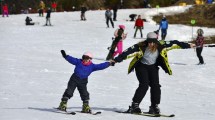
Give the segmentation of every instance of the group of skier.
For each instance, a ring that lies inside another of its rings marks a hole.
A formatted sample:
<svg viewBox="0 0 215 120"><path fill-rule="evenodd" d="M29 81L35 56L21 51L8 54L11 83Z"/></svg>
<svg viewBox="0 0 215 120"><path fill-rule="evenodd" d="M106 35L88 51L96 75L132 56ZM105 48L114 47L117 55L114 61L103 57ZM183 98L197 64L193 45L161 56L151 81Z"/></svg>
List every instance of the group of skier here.
<svg viewBox="0 0 215 120"><path fill-rule="evenodd" d="M89 93L87 89L88 78L90 74L96 71L105 69L130 58L133 58L129 64L128 73L131 73L131 71L135 70L136 76L139 83L128 109L126 112L131 113L138 114L142 112L139 106L140 105L148 90L150 87L150 94L151 104L148 113L151 114L160 114L160 110L159 106L161 98L161 92L159 78L159 65L167 74L172 75L172 71L169 65L167 56L167 52L172 49L179 48L184 49L196 47L197 55L199 59L199 64L204 64L204 60L201 54L203 47L204 40L203 33L203 29L198 29L197 32L198 35L196 40L196 44L191 44L174 40L166 42L165 40L167 33L168 23L164 15L159 26L158 30L148 33L146 39L130 47L123 51L123 40L127 38L127 33L125 33L125 26L120 24L114 33L115 38L112 45L109 49L111 54L105 59L110 60L99 64L95 64L92 62L93 56L91 52L85 52L81 58L76 58L72 56L66 54L65 50L61 50L61 53L64 59L70 63L70 64L75 65L74 73L72 74L70 78L66 89L62 96L60 104L58 108L59 110L66 111L67 107L67 103L69 99L73 96L75 89L77 88L80 94L81 99L83 103L82 108L82 112L87 113L91 113L91 109L89 103L90 98ZM137 31L140 30L140 37L143 38L142 30L144 29L144 21L139 14L134 25L135 32L134 33L134 38L136 38ZM107 27L109 27L109 20L114 29L114 24L112 18L112 13L110 9L107 9L105 13ZM47 11L46 21L46 25L51 25L50 20L51 9L49 8ZM85 12L88 10L83 5L81 13L81 20L86 20L85 16ZM34 25L31 18L27 16L26 19L26 25ZM158 40L160 29L161 31L161 41ZM113 20L116 21L116 16ZM43 16L42 12L40 16ZM114 49L117 48L117 50Z"/></svg>
<svg viewBox="0 0 215 120"><path fill-rule="evenodd" d="M75 69L69 81L66 89L61 99L58 109L66 112L67 106L67 102L73 95L75 89L78 88L81 98L83 102L82 108L82 112L87 113L91 113L91 109L89 103L89 93L87 89L88 77L91 73L98 70L102 70L121 62L127 59L132 58L128 69L128 73L131 73L131 71L135 70L136 75L139 85L136 90L128 109L126 113L138 114L142 113L142 112L139 106L140 105L148 90L150 87L150 95L151 103L148 113L151 114L160 114L160 110L159 106L161 98L161 92L159 78L159 65L167 74L172 75L172 71L168 62L167 52L173 49L183 49L192 48L196 47L197 55L199 59L199 65L204 63L203 58L201 54L203 47L204 40L203 33L203 29L198 29L197 32L198 35L196 40L196 44L181 42L177 40L173 40L167 41L165 40L167 33L168 23L164 15L159 26L158 30L148 33L146 39L130 47L123 51L123 46L122 41L127 38L127 33L124 33L125 29L125 25L120 25L114 33L115 38L109 50L110 51L106 59L108 62L97 64L92 63L93 55L89 52L84 53L81 59L79 58L75 58L71 56L66 54L64 50L61 51L62 56L71 64L75 65ZM134 35L134 39L138 30L140 30L141 38L143 37L144 21L141 19L141 15L139 15L135 22L134 28L136 28ZM110 9L107 9L105 13L106 17L106 23L109 28L109 20L114 29L114 25L111 17ZM161 31L161 40L158 40L160 29ZM117 50L114 49L117 48Z"/></svg>
<svg viewBox="0 0 215 120"><path fill-rule="evenodd" d="M145 41L140 42L130 47L124 51L119 55L108 62L105 62L100 64L96 64L92 63L93 55L89 52L84 53L81 59L70 56L66 54L64 50L61 51L62 56L70 63L76 66L74 72L69 80L67 88L64 93L61 99L61 102L58 108L60 110L66 111L67 106L67 102L73 95L75 88L77 87L81 97L82 101L83 101L82 112L87 113L92 113L89 104L89 93L87 90L88 76L93 72L98 70L102 70L110 66L114 66L115 63L119 63L133 56L133 60L130 63L128 70L128 74L135 69L136 75L139 82L139 85L135 93L131 104L126 112L138 114L142 112L139 106L147 91L150 86L151 101L151 105L149 109L149 114L160 114L160 108L157 106L160 104L161 92L159 81L159 70L158 66L160 66L164 71L170 75L172 75L172 71L169 65L167 55L167 48L171 48L169 50L176 48L186 49L187 48L192 48L196 45L177 41L178 40L171 41L164 43L160 43L158 40L158 35L154 32L149 32Z"/></svg>
<svg viewBox="0 0 215 120"><path fill-rule="evenodd" d="M130 47L123 51L123 40L127 38L127 33L124 33L125 29L125 25L119 25L119 26L114 33L115 38L112 45L109 49L111 54L105 59L109 62L105 62L98 64L94 64L92 61L93 57L92 53L88 52L83 54L82 58L76 58L72 56L66 54L65 50L60 50L63 57L67 61L75 66L74 72L71 77L69 81L66 89L62 96L60 104L58 108L59 110L66 111L67 107L67 103L69 99L73 96L75 89L77 88L80 94L81 98L83 102L82 108L82 112L87 113L91 113L91 109L89 103L89 93L87 89L88 78L91 73L95 71L102 70L121 62L129 58L133 58L130 63L128 70L128 73L131 73L131 71L135 70L136 76L139 83L139 86L138 86L127 111L127 113L133 113L138 114L142 112L139 106L140 105L148 90L150 87L151 103L148 113L151 114L160 114L160 110L159 106L161 98L161 92L159 78L159 66L167 73L172 76L172 71L169 65L167 56L167 52L172 49L179 48L183 49L192 48L196 46L196 50L199 60L199 64L204 64L203 58L201 54L203 47L203 42L204 38L202 29L198 29L197 32L198 36L196 40L196 45L183 42L180 42L176 40L166 42L165 40L167 33L168 23L164 15L159 26L158 30L151 32L147 34L146 40L140 42ZM141 38L143 38L142 30L144 29L144 21L139 14L138 17L135 21L134 28L135 28L134 39L139 29ZM114 24L112 20L112 14L109 9L105 12L107 28L109 25L109 20L114 29ZM160 29L161 31L161 41L158 40ZM85 16L82 12L82 20L86 20ZM47 15L50 19L50 14L47 10ZM85 13L86 9L83 8ZM46 25L48 24L46 21ZM49 21L49 19L46 20ZM26 23L27 26L27 20ZM117 48L117 50L114 49Z"/></svg>

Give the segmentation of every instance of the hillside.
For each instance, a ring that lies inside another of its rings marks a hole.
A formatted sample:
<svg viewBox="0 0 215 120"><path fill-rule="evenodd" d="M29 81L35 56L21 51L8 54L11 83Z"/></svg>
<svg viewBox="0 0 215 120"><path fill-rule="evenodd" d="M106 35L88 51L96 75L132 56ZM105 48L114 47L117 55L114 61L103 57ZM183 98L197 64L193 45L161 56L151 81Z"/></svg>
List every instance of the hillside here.
<svg viewBox="0 0 215 120"><path fill-rule="evenodd" d="M193 26L205 27L214 28L215 28L215 9L215 4L210 5L206 4L207 5L195 5L185 12L180 14L166 16L167 19L170 24L182 24L186 25L191 26L191 21L192 19L196 20L196 22ZM207 43L215 43L215 36L206 36ZM155 20L158 24L162 18L163 15L161 14L157 16L154 16L153 20Z"/></svg>

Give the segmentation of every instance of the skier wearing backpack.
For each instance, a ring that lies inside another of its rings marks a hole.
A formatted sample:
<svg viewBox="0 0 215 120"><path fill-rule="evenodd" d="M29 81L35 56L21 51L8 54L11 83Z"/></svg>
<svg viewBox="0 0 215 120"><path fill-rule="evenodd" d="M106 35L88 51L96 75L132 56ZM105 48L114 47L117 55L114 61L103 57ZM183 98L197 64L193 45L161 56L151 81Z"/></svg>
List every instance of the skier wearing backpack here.
<svg viewBox="0 0 215 120"><path fill-rule="evenodd" d="M115 58L114 61L118 63L128 58L133 57L133 59L130 63L128 70L128 74L129 73L135 69L137 80L138 78L139 84L139 85L133 97L131 106L129 106L129 109L125 112L130 113L138 114L141 113L141 108L140 110L139 105L146 94L147 91L150 86L151 101L151 105L149 108L149 114L159 114L161 109L157 106L160 104L161 96L161 90L160 88L161 86L159 82L159 70L158 66L160 66L164 71L170 75L172 75L172 71L169 65L167 55L167 49L168 47L161 45L157 39L157 35L155 32L151 32L147 34L147 38L146 40L134 45L126 50L120 55ZM183 49L188 48L194 47L196 45L177 41L178 40L173 40L175 41L170 41L172 44L172 49L181 48Z"/></svg>
<svg viewBox="0 0 215 120"><path fill-rule="evenodd" d="M74 92L77 86L82 102L83 100L82 112L87 113L91 113L91 110L89 104L89 94L87 89L88 77L91 73L95 71L102 70L109 67L113 63L112 61L108 62L105 62L100 64L96 64L92 63L92 59L93 57L91 53L89 52L85 52L82 57L82 59L80 59L67 55L64 50L61 50L61 53L63 57L64 58L70 63L74 65L75 65L74 73L72 75L68 83L67 89L65 91L62 97L61 102L58 108L59 110L66 111L67 107L67 101L72 97Z"/></svg>

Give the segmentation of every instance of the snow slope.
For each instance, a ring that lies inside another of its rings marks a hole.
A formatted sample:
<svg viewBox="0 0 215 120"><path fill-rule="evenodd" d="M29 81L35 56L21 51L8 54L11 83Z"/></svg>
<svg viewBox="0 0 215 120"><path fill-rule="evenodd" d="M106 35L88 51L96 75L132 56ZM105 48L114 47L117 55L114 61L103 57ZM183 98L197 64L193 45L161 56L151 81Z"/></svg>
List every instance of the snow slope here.
<svg viewBox="0 0 215 120"><path fill-rule="evenodd" d="M161 12L166 14L182 12L191 6L181 7L176 6L167 8L153 9L123 9L118 11L118 20L115 24L115 28L106 28L104 13L106 11L87 11L86 14L87 21L80 21L80 12L72 12L52 13L51 20L53 26L49 27L44 27L45 21L45 17L38 17L38 14L29 14L33 21L41 23L39 25L31 26L25 26L24 22L26 15L12 15L7 18L0 17L0 49L1 53L0 58L0 120L65 120L69 119L80 120L137 120L142 119L146 120L167 119L165 118L152 118L148 117L115 113L114 110L127 110L138 84L135 73L127 74L127 70L130 59L107 69L93 73L89 78L88 89L90 93L90 105L94 111L102 111L101 115L95 116L84 114L79 114L72 116L54 113L52 108L58 106L62 95L67 85L68 80L73 72L74 66L65 61L60 54L60 50L64 49L66 53L75 57L81 57L85 51L91 51L96 58L105 58L107 54L107 48L111 43L111 39L115 30L120 24L124 24L128 33L128 37L124 42L124 49L142 40L143 39L133 39L134 29L133 30L134 22L125 21L131 13L140 14L150 21L145 23L145 27L143 31L144 37L147 33L158 29L158 26L151 20L151 16ZM209 48L205 47L202 54L207 65L197 66L198 60L194 49L175 50L168 52L169 61L174 74L170 76L160 69L160 80L162 92L162 98L160 106L161 112L169 114L173 113L177 116L170 119L179 120L215 120L215 93L214 95L215 88L214 67L215 53L214 48ZM170 25L166 39L171 40L176 39L182 41L187 41L191 39L192 35L192 27L181 25ZM75 91L74 97L69 100L68 105L68 111L74 111L81 110L82 104L78 91ZM147 111L150 104L149 91L140 106L143 111ZM215 33L215 29L207 28L201 28L205 31L205 35L210 35ZM94 63L101 63L101 60L93 60ZM195 32L199 27L193 27ZM137 37L140 36L138 32Z"/></svg>

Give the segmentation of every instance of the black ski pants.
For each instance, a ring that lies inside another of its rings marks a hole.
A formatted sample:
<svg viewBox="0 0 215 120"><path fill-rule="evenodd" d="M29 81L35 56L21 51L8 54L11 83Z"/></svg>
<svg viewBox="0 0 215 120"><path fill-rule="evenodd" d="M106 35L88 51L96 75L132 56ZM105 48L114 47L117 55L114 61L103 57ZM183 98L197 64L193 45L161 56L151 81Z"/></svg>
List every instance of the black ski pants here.
<svg viewBox="0 0 215 120"><path fill-rule="evenodd" d="M161 39L164 40L165 40L167 33L167 29L161 29Z"/></svg>
<svg viewBox="0 0 215 120"><path fill-rule="evenodd" d="M111 17L107 17L106 20L107 27L109 27L109 21L110 21L113 28L114 28L114 24L112 18Z"/></svg>
<svg viewBox="0 0 215 120"><path fill-rule="evenodd" d="M136 34L138 30L139 30L141 34L141 39L143 36L142 31L142 27L140 27L136 26L135 32L134 35L134 39L136 36Z"/></svg>
<svg viewBox="0 0 215 120"><path fill-rule="evenodd" d="M197 47L196 50L197 56L199 60L199 63L203 64L204 62L203 57L201 55L203 48L204 47Z"/></svg>
<svg viewBox="0 0 215 120"><path fill-rule="evenodd" d="M161 95L161 91L160 87L161 87L159 83L159 68L157 66L153 65L145 65L140 62L136 65L135 69L136 75L139 82L139 84L138 88L137 88L133 98L133 102L137 103L141 103L142 100L146 94L147 91L150 85L151 102L152 105L159 104L160 104Z"/></svg>
<svg viewBox="0 0 215 120"><path fill-rule="evenodd" d="M63 98L66 97L70 99L73 95L74 92L76 88L76 86L80 94L81 99L84 103L84 101L88 101L89 99L89 94L87 90L87 87L88 79L81 79L74 74L73 74L70 79L68 83L67 89L65 91L63 95Z"/></svg>
<svg viewBox="0 0 215 120"><path fill-rule="evenodd" d="M51 25L50 17L46 17L46 24L47 26L49 22L50 27Z"/></svg>
<svg viewBox="0 0 215 120"><path fill-rule="evenodd" d="M117 13L115 10L113 13L113 20L116 21Z"/></svg>

